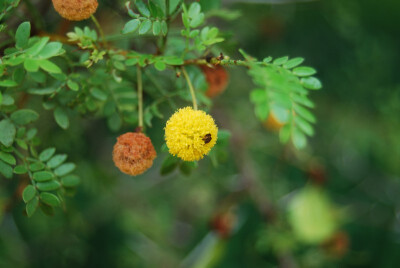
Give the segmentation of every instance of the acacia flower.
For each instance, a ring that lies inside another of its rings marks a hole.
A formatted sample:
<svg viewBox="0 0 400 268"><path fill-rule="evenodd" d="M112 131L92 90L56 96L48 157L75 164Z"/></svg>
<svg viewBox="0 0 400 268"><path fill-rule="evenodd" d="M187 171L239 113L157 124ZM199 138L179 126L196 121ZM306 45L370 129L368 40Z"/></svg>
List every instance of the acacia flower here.
<svg viewBox="0 0 400 268"><path fill-rule="evenodd" d="M129 175L133 175L133 176L141 174L151 167L156 156L156 152L152 144L150 139L142 133L137 133L129 132L122 135L117 138L117 142L114 146L113 151L113 160L116 166L123 172Z"/></svg>
<svg viewBox="0 0 400 268"><path fill-rule="evenodd" d="M98 6L97 0L52 0L55 10L64 18L73 21L80 21L89 18L96 10Z"/></svg>
<svg viewBox="0 0 400 268"><path fill-rule="evenodd" d="M218 129L212 117L203 111L198 110L194 110L190 107L186 107L180 109L172 115L166 124L165 131L165 140L170 153L177 156L185 161L196 161L202 159L204 155L208 154L212 147L216 144Z"/></svg>

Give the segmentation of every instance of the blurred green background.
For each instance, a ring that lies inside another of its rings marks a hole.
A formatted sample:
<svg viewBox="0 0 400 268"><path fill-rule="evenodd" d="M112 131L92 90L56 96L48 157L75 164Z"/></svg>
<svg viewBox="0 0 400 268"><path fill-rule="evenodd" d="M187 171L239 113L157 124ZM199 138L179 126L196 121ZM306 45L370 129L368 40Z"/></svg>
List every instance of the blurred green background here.
<svg viewBox="0 0 400 268"><path fill-rule="evenodd" d="M219 26L229 40L220 50L232 58L240 58L235 49L241 48L259 59L269 56L305 57L307 65L315 67L324 86L322 91L312 92L311 98L316 104L315 112L317 116L316 133L305 150L297 151L290 146L281 145L275 132L268 130L255 118L252 105L249 101L249 92L254 87L244 68L229 68L230 83L225 93L216 98L211 111L220 128L231 131L230 145L216 147L214 153L224 160L215 167L209 159L200 161L198 169L187 175L178 171L166 176L159 175L160 165L167 154L161 151L164 123L172 111L167 112L164 120L158 119L148 132L158 153L154 167L142 176L132 178L122 174L113 166L111 155L112 147L119 133L111 133L102 120L85 120L64 131L47 122L41 122L52 136L42 137L46 144L56 144L58 151L66 152L77 165L82 181L76 196L67 200L67 211L58 210L51 218L38 213L29 219L22 215L23 202L16 202L14 207L3 212L0 230L0 267L292 267L396 267L400 265L400 187L399 183L400 165L400 78L398 67L400 60L400 2L393 0L334 0L303 2L287 1L283 4L269 4L262 1L220 1L205 0L200 2L204 10L216 8L220 14L225 9L240 11L241 16L231 22L212 17L210 22ZM100 1L100 8L97 15L103 25L122 5L122 1ZM52 28L53 10L49 9L45 14L48 28ZM3 186L0 203L5 204L10 197ZM318 232L327 232L331 235L324 240L312 237ZM294 211L314 211L317 216L300 214ZM305 232L303 227L311 229L311 234Z"/></svg>

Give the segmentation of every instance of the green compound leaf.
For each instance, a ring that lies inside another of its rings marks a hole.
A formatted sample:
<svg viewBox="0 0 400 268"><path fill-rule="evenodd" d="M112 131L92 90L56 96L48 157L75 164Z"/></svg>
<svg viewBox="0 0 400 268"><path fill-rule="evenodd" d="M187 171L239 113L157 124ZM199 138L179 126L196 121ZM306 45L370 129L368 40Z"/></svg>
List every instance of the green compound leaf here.
<svg viewBox="0 0 400 268"><path fill-rule="evenodd" d="M27 203L33 199L36 195L36 190L34 186L30 185L29 185L27 186L26 186L23 192L22 196L25 203Z"/></svg>
<svg viewBox="0 0 400 268"><path fill-rule="evenodd" d="M55 207L60 205L60 201L59 199L56 195L49 193L48 193L45 192L40 194L40 200L44 203L50 206Z"/></svg>
<svg viewBox="0 0 400 268"><path fill-rule="evenodd" d="M39 118L39 114L33 110L27 109L20 109L22 110L18 110L12 113L10 117L13 122L19 125L23 125L28 124L35 121Z"/></svg>

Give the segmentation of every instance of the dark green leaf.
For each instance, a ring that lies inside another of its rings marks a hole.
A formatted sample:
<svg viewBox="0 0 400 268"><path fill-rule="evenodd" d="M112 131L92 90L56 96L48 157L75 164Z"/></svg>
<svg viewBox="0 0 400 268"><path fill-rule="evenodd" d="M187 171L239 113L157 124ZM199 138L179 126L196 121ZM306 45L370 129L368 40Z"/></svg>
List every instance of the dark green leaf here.
<svg viewBox="0 0 400 268"><path fill-rule="evenodd" d="M46 149L40 153L39 158L40 160L44 162L50 159L54 154L56 150L55 148L48 148Z"/></svg>
<svg viewBox="0 0 400 268"><path fill-rule="evenodd" d="M46 171L38 171L40 172L35 172L33 175L33 179L36 181L41 182L50 180L54 179L54 174L50 172Z"/></svg>
<svg viewBox="0 0 400 268"><path fill-rule="evenodd" d="M0 122L0 130L1 128L0 135L0 141L4 146L9 147L13 144L15 137L16 133L16 129L14 125L15 124L12 124L10 120L6 119L5 119L1 121Z"/></svg>
<svg viewBox="0 0 400 268"><path fill-rule="evenodd" d="M2 80L4 81L0 81L0 87L14 87L18 85L15 81L11 80Z"/></svg>
<svg viewBox="0 0 400 268"><path fill-rule="evenodd" d="M47 166L50 168L55 168L62 164L67 158L67 155L65 154L59 154L54 156L47 162Z"/></svg>
<svg viewBox="0 0 400 268"><path fill-rule="evenodd" d="M64 187L73 187L77 186L80 182L80 178L78 176L74 175L70 175L63 177L61 180L61 182Z"/></svg>
<svg viewBox="0 0 400 268"><path fill-rule="evenodd" d="M34 186L30 185L29 185L27 186L26 186L23 192L22 196L25 203L27 203L33 199L36 195L36 190Z"/></svg>
<svg viewBox="0 0 400 268"><path fill-rule="evenodd" d="M27 140L31 140L35 137L37 133L37 129L35 128L33 128L29 130L28 131L26 134L26 138Z"/></svg>
<svg viewBox="0 0 400 268"><path fill-rule="evenodd" d="M78 83L75 82L71 80L69 80L67 81L67 85L71 90L76 91L80 90L79 89L79 87Z"/></svg>
<svg viewBox="0 0 400 268"><path fill-rule="evenodd" d="M35 212L39 204L39 199L38 197L34 197L33 199L29 201L26 205L26 210L28 217L31 217Z"/></svg>
<svg viewBox="0 0 400 268"><path fill-rule="evenodd" d="M56 195L49 193L48 193L45 192L40 194L40 200L44 203L50 206L55 207L60 205L60 201L59 199Z"/></svg>
<svg viewBox="0 0 400 268"><path fill-rule="evenodd" d="M41 162L37 162L33 163L29 165L29 169L34 172L37 171L43 170L45 167L45 165Z"/></svg>
<svg viewBox="0 0 400 268"><path fill-rule="evenodd" d="M61 185L60 184L58 181L54 180L49 180L51 181L42 182L38 182L36 185L37 188L41 191L53 191L59 189Z"/></svg>
<svg viewBox="0 0 400 268"><path fill-rule="evenodd" d="M21 48L25 47L28 43L29 38L30 34L31 27L30 22L22 22L17 29L15 36L16 42L16 47L20 49Z"/></svg>
<svg viewBox="0 0 400 268"><path fill-rule="evenodd" d="M15 165L16 164L16 160L14 156L11 154L1 151L0 152L0 159L2 160L6 163L11 165Z"/></svg>
<svg viewBox="0 0 400 268"><path fill-rule="evenodd" d="M161 30L161 25L160 21L154 21L153 26L153 34L156 36L160 34Z"/></svg>
<svg viewBox="0 0 400 268"><path fill-rule="evenodd" d="M137 1L136 2L136 6L138 10L142 15L146 17L150 17L150 12L147 6L142 2L144 1L139 0Z"/></svg>
<svg viewBox="0 0 400 268"><path fill-rule="evenodd" d="M18 139L16 139L16 142L18 146L25 150L29 149L28 148L28 145L27 144L24 140Z"/></svg>
<svg viewBox="0 0 400 268"><path fill-rule="evenodd" d="M31 88L33 89L28 89L28 93L35 95L49 95L55 92L56 90L56 88L47 88L39 89Z"/></svg>
<svg viewBox="0 0 400 268"><path fill-rule="evenodd" d="M45 215L50 216L54 216L54 209L53 207L48 205L43 202L42 202L39 204L40 208Z"/></svg>
<svg viewBox="0 0 400 268"><path fill-rule="evenodd" d="M154 65L157 70L161 71L165 70L166 66L164 62L158 61L154 64Z"/></svg>
<svg viewBox="0 0 400 268"><path fill-rule="evenodd" d="M92 96L101 101L103 101L107 100L107 94L103 91L97 88L92 88L90 92Z"/></svg>
<svg viewBox="0 0 400 268"><path fill-rule="evenodd" d="M10 118L17 124L22 125L28 124L35 121L39 118L39 114L33 110L27 109L20 109L22 110L18 110L12 113Z"/></svg>
<svg viewBox="0 0 400 268"><path fill-rule="evenodd" d="M26 169L25 165L19 165L15 166L13 173L14 172L16 174L24 174L28 172L27 167Z"/></svg>
<svg viewBox="0 0 400 268"><path fill-rule="evenodd" d="M11 179L13 175L13 168L11 166L0 160L0 174L5 175L3 176L9 179Z"/></svg>
<svg viewBox="0 0 400 268"><path fill-rule="evenodd" d="M66 112L63 108L59 107L57 107L54 111L54 117L56 122L61 128L66 129L69 127L69 120L68 116Z"/></svg>
<svg viewBox="0 0 400 268"><path fill-rule="evenodd" d="M170 173L175 170L179 163L179 159L171 155L168 155L164 160L162 164L161 169L160 171L161 175L166 175Z"/></svg>
<svg viewBox="0 0 400 268"><path fill-rule="evenodd" d="M161 23L161 30L164 36L167 34L168 30L168 23L167 25L166 21L163 20Z"/></svg>
<svg viewBox="0 0 400 268"><path fill-rule="evenodd" d="M72 163L65 163L54 170L54 173L58 176L60 177L66 175L74 170L76 166Z"/></svg>
<svg viewBox="0 0 400 268"><path fill-rule="evenodd" d="M136 31L139 28L140 24L140 20L138 19L134 19L127 22L122 30L122 33L125 34L131 33Z"/></svg>
<svg viewBox="0 0 400 268"><path fill-rule="evenodd" d="M151 28L152 27L152 23L151 20L144 20L141 24L139 30L139 34L144 34L148 32Z"/></svg>
<svg viewBox="0 0 400 268"><path fill-rule="evenodd" d="M3 100L1 104L7 106L14 104L14 100L11 96L7 94L3 94Z"/></svg>
<svg viewBox="0 0 400 268"><path fill-rule="evenodd" d="M192 171L198 167L198 162L195 161L193 162L182 161L180 165L179 166L180 171L185 175L188 176L192 173Z"/></svg>
<svg viewBox="0 0 400 268"><path fill-rule="evenodd" d="M121 128L122 124L122 122L121 118L118 113L116 113L109 117L108 118L107 123L109 127L112 131L117 131Z"/></svg>

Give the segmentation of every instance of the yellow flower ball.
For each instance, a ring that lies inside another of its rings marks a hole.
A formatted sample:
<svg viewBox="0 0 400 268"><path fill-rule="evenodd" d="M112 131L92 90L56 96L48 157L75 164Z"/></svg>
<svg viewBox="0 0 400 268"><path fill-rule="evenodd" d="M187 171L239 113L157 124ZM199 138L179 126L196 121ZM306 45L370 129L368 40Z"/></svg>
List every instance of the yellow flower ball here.
<svg viewBox="0 0 400 268"><path fill-rule="evenodd" d="M211 149L216 143L217 139L218 129L212 117L203 111L198 110L194 110L190 107L186 107L180 109L172 115L166 124L165 131L165 140L171 154L180 158L185 161L196 161L202 159Z"/></svg>

